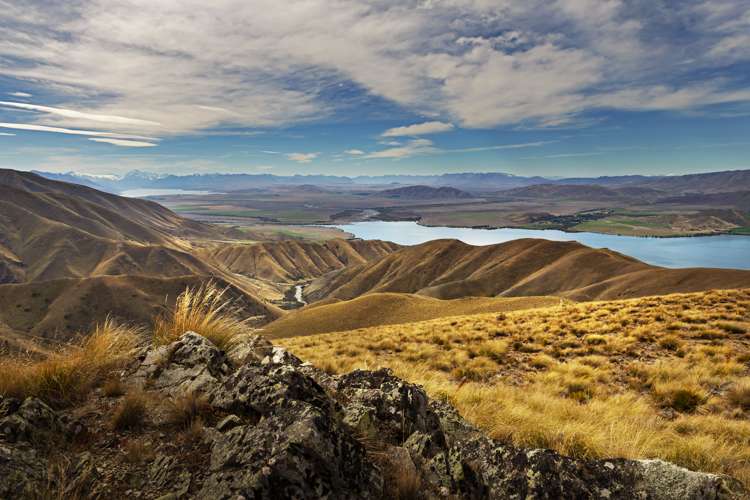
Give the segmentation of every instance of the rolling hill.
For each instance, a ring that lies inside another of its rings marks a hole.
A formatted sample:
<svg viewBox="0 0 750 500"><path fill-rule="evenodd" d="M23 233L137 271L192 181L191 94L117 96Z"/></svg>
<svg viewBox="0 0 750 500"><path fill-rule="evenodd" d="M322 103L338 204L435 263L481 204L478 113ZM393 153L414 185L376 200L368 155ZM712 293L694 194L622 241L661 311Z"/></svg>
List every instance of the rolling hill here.
<svg viewBox="0 0 750 500"><path fill-rule="evenodd" d="M325 300L292 312L263 327L264 337L275 338L314 335L331 332L353 330L381 325L401 324L450 316L508 311L557 305L561 300L557 297L536 297L502 298L471 297L449 300L442 300L411 294L385 293L372 293L347 301Z"/></svg>
<svg viewBox="0 0 750 500"><path fill-rule="evenodd" d="M0 169L0 282L9 283L101 275L158 273L171 275L210 274L210 268L186 252L190 247L189 239L209 239L222 237L222 230L182 218L154 202L120 197L83 186L49 180L30 173Z"/></svg>
<svg viewBox="0 0 750 500"><path fill-rule="evenodd" d="M92 325L102 321L109 316L131 324L149 325L155 315L172 306L177 296L188 287L198 286L208 278L204 276L154 277L140 275L80 278L71 278L21 284L9 284L0 286L0 323L28 338L46 341L66 341L79 332L89 330ZM221 289L227 287L227 294L246 317L267 316L272 319L281 314L277 309L248 293L236 284L217 278L212 278ZM262 324L265 320L258 318L257 322Z"/></svg>
<svg viewBox="0 0 750 500"><path fill-rule="evenodd" d="M397 188L388 189L374 193L375 195L383 197L422 200L466 199L475 197L473 195L465 191L451 187L435 187L420 185L415 185Z"/></svg>
<svg viewBox="0 0 750 500"><path fill-rule="evenodd" d="M232 272L255 278L277 282L286 282L316 278L351 265L360 265L380 258L400 248L396 243L373 240L351 240L336 239L319 242L290 240L274 242L264 242L248 244L229 244L216 247L201 253Z"/></svg>
<svg viewBox="0 0 750 500"><path fill-rule="evenodd" d="M381 292L413 293L443 299L450 299L470 296L491 297L558 295L576 300L590 300L634 297L664 293L697 291L718 288L740 288L750 286L750 271L711 269L666 269L652 266L607 249L592 249L576 242L561 242L532 239L522 239L496 245L473 247L456 240L437 240L398 250L375 262L347 268L331 276L317 280L306 290L306 297L311 301L329 298L348 300L368 293Z"/></svg>
<svg viewBox="0 0 750 500"><path fill-rule="evenodd" d="M265 301L250 281L225 271L195 255L194 242L207 242L225 238L228 234L223 229L182 218L154 202L117 196L84 186L46 179L31 173L0 169L0 322L4 328L20 335L49 337L58 334L69 337L109 314L130 322L149 323L155 310L172 302L184 288L211 279L226 287L248 316L263 316L268 322L281 315L281 310Z"/></svg>

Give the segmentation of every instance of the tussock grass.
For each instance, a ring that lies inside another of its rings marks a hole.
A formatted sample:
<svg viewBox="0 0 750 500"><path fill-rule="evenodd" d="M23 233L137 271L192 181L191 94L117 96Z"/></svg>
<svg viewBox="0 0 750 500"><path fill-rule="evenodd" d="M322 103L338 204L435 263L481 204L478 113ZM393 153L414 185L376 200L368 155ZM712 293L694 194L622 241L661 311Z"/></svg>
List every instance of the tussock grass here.
<svg viewBox="0 0 750 500"><path fill-rule="evenodd" d="M112 428L119 431L138 428L142 426L146 418L148 402L145 394L137 391L129 393L121 400L112 417Z"/></svg>
<svg viewBox="0 0 750 500"><path fill-rule="evenodd" d="M692 469L733 475L750 487L750 303L750 290L732 290L562 305L548 308L466 316L307 337L281 339L276 342L330 373L343 373L356 368L371 369L390 367L400 377L422 385L432 397L448 400L468 419L494 437L518 446L551 448L565 454L581 457L661 458Z"/></svg>
<svg viewBox="0 0 750 500"><path fill-rule="evenodd" d="M131 355L138 342L139 330L119 324L108 318L96 327L80 344L65 347L42 360L32 361L16 357L0 359L0 394L21 399L28 397L37 397L56 407L61 407L82 399L97 385L107 378L111 373L125 365L131 359Z"/></svg>
<svg viewBox="0 0 750 500"><path fill-rule="evenodd" d="M156 346L171 343L188 331L196 332L209 340L221 349L225 350L229 348L233 338L249 331L246 321L239 319L231 299L227 297L227 288L220 289L212 282L207 282L200 286L186 289L177 299L174 308L168 313L156 318L154 325L153 341Z"/></svg>
<svg viewBox="0 0 750 500"><path fill-rule="evenodd" d="M205 396L190 392L174 398L170 400L167 405L166 418L167 423L183 430L188 429L196 423L211 416L212 412L212 408Z"/></svg>

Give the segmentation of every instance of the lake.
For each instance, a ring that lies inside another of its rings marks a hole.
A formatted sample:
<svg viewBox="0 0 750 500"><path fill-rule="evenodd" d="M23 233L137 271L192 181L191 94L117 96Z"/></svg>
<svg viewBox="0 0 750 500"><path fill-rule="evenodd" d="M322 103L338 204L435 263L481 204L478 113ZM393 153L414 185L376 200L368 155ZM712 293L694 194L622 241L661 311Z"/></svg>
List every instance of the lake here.
<svg viewBox="0 0 750 500"><path fill-rule="evenodd" d="M119 193L120 196L134 198L143 198L153 196L186 195L202 195L215 194L210 191L193 190L171 189L132 189L130 190L126 190Z"/></svg>
<svg viewBox="0 0 750 500"><path fill-rule="evenodd" d="M472 245L486 245L500 243L522 238L540 238L559 241L577 241L592 248L607 248L654 265L673 268L690 267L710 267L717 268L750 269L750 236L724 235L696 237L659 238L619 236L594 233L571 233L555 230L531 230L506 228L496 229L483 229L422 226L410 221L387 222L383 221L369 221L349 224L332 226L352 234L358 238L387 240L404 245L413 245L436 239L457 239Z"/></svg>

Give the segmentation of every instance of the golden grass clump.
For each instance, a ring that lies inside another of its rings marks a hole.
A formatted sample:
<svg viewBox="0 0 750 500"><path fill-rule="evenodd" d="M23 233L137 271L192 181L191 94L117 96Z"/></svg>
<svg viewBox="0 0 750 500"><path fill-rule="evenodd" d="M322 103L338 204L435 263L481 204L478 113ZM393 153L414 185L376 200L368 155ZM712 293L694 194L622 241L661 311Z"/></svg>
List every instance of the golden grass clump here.
<svg viewBox="0 0 750 500"><path fill-rule="evenodd" d="M450 401L463 416L495 438L520 446L551 448L568 455L583 457L660 458L694 470L730 474L750 486L750 311L750 290L726 290L600 302L566 303L553 307L454 317L304 337L277 339L278 343L330 373L343 373L355 369L391 368L396 375L423 386L432 397Z"/></svg>
<svg viewBox="0 0 750 500"><path fill-rule="evenodd" d="M96 386L132 359L131 355L138 342L139 330L128 326L117 324L113 319L107 319L96 327L80 344L67 346L41 360L32 361L15 357L0 359L0 394L21 399L28 397L37 397L56 407L61 407L82 399Z"/></svg>
<svg viewBox="0 0 750 500"><path fill-rule="evenodd" d="M225 350L229 348L234 337L248 332L249 328L245 320L240 320L230 298L226 297L228 288L220 289L212 282L207 282L198 287L188 288L178 296L174 308L168 313L155 319L153 339L155 345L164 345L174 341L186 332L192 331L201 335L209 340L219 348Z"/></svg>

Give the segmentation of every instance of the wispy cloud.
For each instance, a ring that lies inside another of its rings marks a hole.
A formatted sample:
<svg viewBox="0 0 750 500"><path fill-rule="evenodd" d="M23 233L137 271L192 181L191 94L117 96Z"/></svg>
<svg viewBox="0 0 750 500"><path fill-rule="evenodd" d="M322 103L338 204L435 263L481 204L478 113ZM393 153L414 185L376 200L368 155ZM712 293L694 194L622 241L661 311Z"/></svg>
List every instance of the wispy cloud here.
<svg viewBox="0 0 750 500"><path fill-rule="evenodd" d="M153 141L157 140L156 138L143 136L115 133L117 132L108 132L85 130L63 128L32 124L12 123L0 123L0 128L4 128L28 131L33 131L87 136L98 137L108 137L126 139L142 140Z"/></svg>
<svg viewBox="0 0 750 500"><path fill-rule="evenodd" d="M521 143L497 145L490 146L476 147L442 150L440 151L451 153L466 153L498 150L521 149L534 147L538 147L554 143L559 141L535 141L533 142Z"/></svg>
<svg viewBox="0 0 750 500"><path fill-rule="evenodd" d="M419 124L397 127L386 130L381 136L386 137L417 136L445 132L453 130L454 126L450 123L445 123L436 121L432 121Z"/></svg>
<svg viewBox="0 0 750 500"><path fill-rule="evenodd" d="M16 136L16 134L12 133L10 133L0 132L0 136Z"/></svg>
<svg viewBox="0 0 750 500"><path fill-rule="evenodd" d="M311 163L314 159L318 157L319 153L291 153L286 155L288 159L300 163Z"/></svg>
<svg viewBox="0 0 750 500"><path fill-rule="evenodd" d="M525 160L534 159L556 159L567 158L586 157L599 156L605 154L604 152L581 152L577 153L566 153L554 154L537 156L523 157L519 159Z"/></svg>
<svg viewBox="0 0 750 500"><path fill-rule="evenodd" d="M360 156L365 154L365 152L359 149L350 149L345 151L346 154L354 156Z"/></svg>
<svg viewBox="0 0 750 500"><path fill-rule="evenodd" d="M419 155L427 155L469 153L502 150L508 150L538 147L557 142L558 141L538 141L530 142L465 148L447 149L436 147L433 142L427 139L414 139L405 144L366 154L363 158L384 158L399 159Z"/></svg>
<svg viewBox="0 0 750 500"><path fill-rule="evenodd" d="M90 141L105 143L121 147L133 147L137 148L154 147L158 144L142 141L128 140L124 139L104 138L89 138Z"/></svg>
<svg viewBox="0 0 750 500"><path fill-rule="evenodd" d="M26 103L4 101L0 101L0 106L10 107L41 112L68 118L108 123L118 125L131 125L136 126L157 127L161 125L157 122L120 116L89 113L73 110Z"/></svg>
<svg viewBox="0 0 750 500"><path fill-rule="evenodd" d="M434 147L433 142L427 139L414 139L401 146L394 147L366 154L362 157L369 159L400 159L418 155L428 154L440 151Z"/></svg>
<svg viewBox="0 0 750 500"><path fill-rule="evenodd" d="M15 92L10 92L7 94L14 97L23 98L28 98L32 97L32 94L24 92L17 91Z"/></svg>

